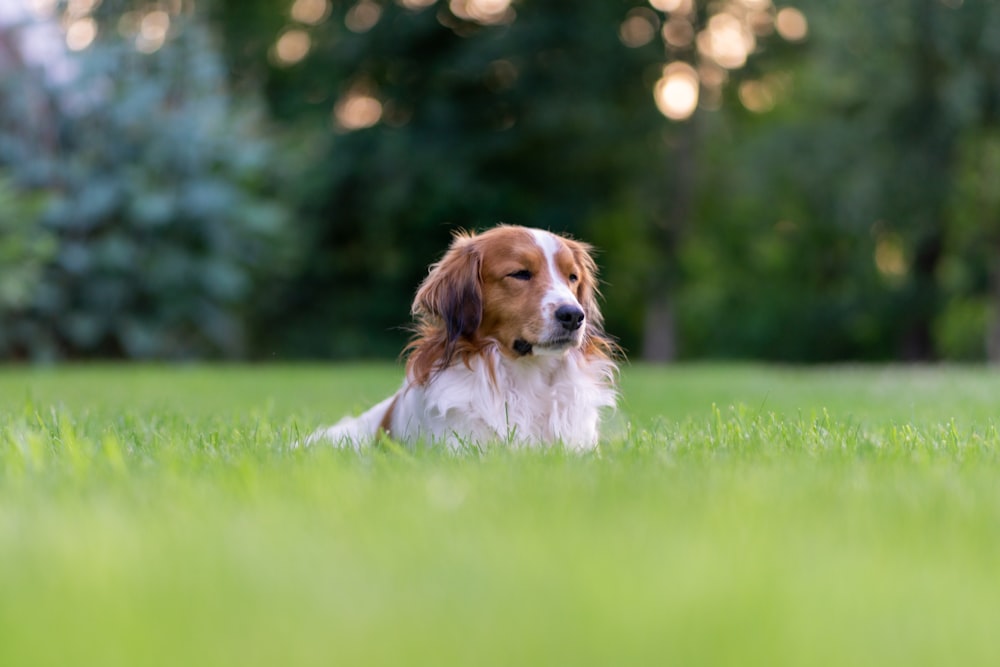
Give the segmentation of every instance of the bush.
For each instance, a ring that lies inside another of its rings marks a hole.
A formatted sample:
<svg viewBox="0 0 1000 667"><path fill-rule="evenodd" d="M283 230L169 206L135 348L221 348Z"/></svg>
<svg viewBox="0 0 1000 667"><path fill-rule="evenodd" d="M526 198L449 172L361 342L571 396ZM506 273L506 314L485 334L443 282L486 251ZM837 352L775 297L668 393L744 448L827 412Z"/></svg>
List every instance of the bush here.
<svg viewBox="0 0 1000 667"><path fill-rule="evenodd" d="M202 26L176 18L166 47L145 55L113 31L79 54L66 55L74 73L61 85L23 70L0 80L0 168L7 169L13 189L0 196L0 212L5 239L0 249L13 263L3 263L4 295L0 297L0 314L6 325L0 340L0 356L20 358L108 357L169 358L241 355L247 348L245 321L257 288L282 268L288 249L288 214L271 196L274 150L261 134L254 103L235 99L227 92L224 68ZM27 192L45 193L37 210Z"/></svg>

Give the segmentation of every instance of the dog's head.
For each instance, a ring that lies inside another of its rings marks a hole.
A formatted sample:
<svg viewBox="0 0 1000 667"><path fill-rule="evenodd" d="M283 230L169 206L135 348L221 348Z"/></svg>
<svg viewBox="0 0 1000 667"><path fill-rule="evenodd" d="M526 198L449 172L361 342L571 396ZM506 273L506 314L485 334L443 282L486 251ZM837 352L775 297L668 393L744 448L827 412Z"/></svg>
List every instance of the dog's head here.
<svg viewBox="0 0 1000 667"><path fill-rule="evenodd" d="M412 347L411 366L417 379L426 379L434 369L448 366L457 351L466 357L493 343L505 355L514 358L532 355L562 355L571 350L581 350L586 354L607 354L611 347L602 329L602 317L597 304L596 265L586 244L541 230L512 226L500 226L480 234L458 233L442 259L431 267L429 274L418 290L412 308L421 336ZM423 346L429 340L437 341L437 345Z"/></svg>

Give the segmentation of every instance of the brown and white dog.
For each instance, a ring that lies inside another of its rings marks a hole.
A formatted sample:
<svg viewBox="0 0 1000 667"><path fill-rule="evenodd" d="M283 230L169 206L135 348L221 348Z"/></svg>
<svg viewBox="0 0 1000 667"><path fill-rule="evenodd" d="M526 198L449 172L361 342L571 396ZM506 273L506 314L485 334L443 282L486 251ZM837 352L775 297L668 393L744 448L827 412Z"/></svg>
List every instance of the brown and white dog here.
<svg viewBox="0 0 1000 667"><path fill-rule="evenodd" d="M502 225L480 234L458 233L444 257L432 267L417 292L411 311L416 321L416 336L408 348L405 380L397 392L359 416L345 418L332 427L319 429L306 439L306 445L320 441L356 448L374 440L382 430L402 443L443 443L455 449L498 443L517 445L561 444L572 449L590 449L598 445L598 427L602 409L616 406L616 347L602 330L602 316L597 305L596 266L588 245L546 231Z"/></svg>

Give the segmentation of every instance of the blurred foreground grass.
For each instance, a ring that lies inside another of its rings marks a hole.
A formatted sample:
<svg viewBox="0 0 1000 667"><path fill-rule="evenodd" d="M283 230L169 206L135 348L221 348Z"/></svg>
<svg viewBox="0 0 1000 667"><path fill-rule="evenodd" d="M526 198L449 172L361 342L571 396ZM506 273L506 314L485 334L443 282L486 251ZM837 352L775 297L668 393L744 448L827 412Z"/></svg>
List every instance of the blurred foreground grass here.
<svg viewBox="0 0 1000 667"><path fill-rule="evenodd" d="M316 426L383 397L396 387L400 371L390 364L320 367L73 367L49 370L0 368L0 665L585 665L666 664L853 665L996 664L1000 602L1000 376L977 368L847 368L804 370L749 366L629 367L623 372L623 406L599 455L491 449L478 455L452 456L442 452L289 450L286 444Z"/></svg>

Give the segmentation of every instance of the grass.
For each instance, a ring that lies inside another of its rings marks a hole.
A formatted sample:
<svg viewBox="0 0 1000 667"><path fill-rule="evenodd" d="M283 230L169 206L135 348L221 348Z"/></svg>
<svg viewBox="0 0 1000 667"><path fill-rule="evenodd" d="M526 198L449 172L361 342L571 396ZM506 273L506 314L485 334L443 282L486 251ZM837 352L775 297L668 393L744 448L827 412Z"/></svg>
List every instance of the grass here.
<svg viewBox="0 0 1000 667"><path fill-rule="evenodd" d="M311 428L387 395L399 380L392 364L324 367L74 367L45 370L0 368L0 665L849 665L994 664L1000 648L1000 437L997 418L1000 377L982 368L845 368L808 370L752 366L628 367L622 375L623 407L598 455L492 449L477 455L378 449L358 454L327 449L290 450L286 445Z"/></svg>

